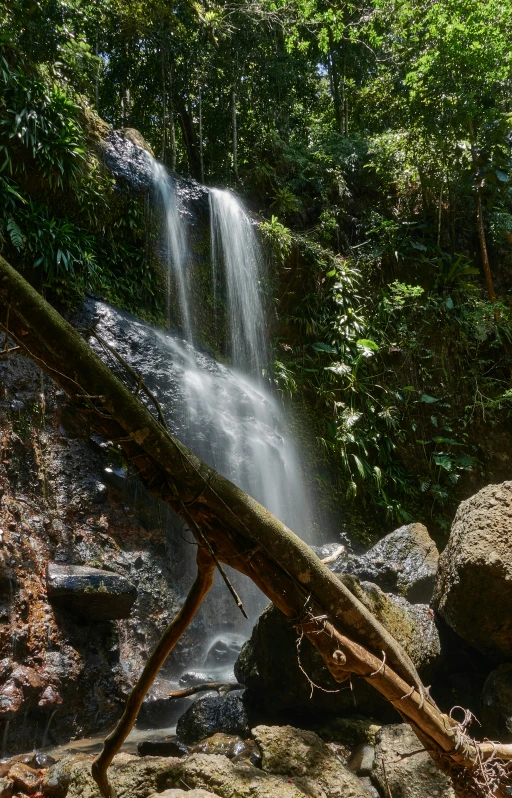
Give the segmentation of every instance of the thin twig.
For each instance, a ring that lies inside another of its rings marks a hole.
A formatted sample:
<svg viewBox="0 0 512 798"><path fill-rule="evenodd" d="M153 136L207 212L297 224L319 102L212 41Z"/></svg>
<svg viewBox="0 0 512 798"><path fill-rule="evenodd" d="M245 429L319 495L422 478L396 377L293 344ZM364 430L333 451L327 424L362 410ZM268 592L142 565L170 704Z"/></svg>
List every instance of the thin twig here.
<svg viewBox="0 0 512 798"><path fill-rule="evenodd" d="M249 619L241 600L214 552L213 548L193 517L191 516L179 494L175 482L173 484L182 512L186 519L188 524L195 532L207 550L214 562L223 580L241 612L246 619Z"/></svg>

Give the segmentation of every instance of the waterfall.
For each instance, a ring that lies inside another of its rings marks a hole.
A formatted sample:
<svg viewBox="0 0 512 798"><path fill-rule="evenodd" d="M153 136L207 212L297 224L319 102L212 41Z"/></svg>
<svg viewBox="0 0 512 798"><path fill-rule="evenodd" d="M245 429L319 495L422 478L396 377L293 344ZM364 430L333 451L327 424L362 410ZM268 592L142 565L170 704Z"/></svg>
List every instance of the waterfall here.
<svg viewBox="0 0 512 798"><path fill-rule="evenodd" d="M168 308L176 306L178 326L183 330L184 339L160 333L161 346L167 350L172 368L180 373L173 390L181 396L170 411L180 437L201 458L259 501L298 534L312 542L309 500L299 456L283 409L262 379L268 360L268 335L262 299L262 281L264 277L264 261L255 226L239 198L228 190L208 189L208 199L210 219L211 269L210 280L214 313L221 315L220 306L224 304L225 350L229 352L232 367L227 368L205 356L198 348L192 317L191 296L201 294L195 288L193 259L188 249L188 236L183 212L173 180L164 167L155 161L153 169L153 180L163 222L162 260L169 279L169 291L175 286L176 296L168 296Z"/></svg>
<svg viewBox="0 0 512 798"><path fill-rule="evenodd" d="M187 269L189 264L186 228L181 219L180 210L173 180L163 165L153 159L153 184L159 210L162 216L162 228L160 254L166 271L167 315L169 323L171 315L172 296L173 286L176 287L178 302L177 301L178 323L189 341L192 337L191 320L192 310L190 306L190 289Z"/></svg>
<svg viewBox="0 0 512 798"><path fill-rule="evenodd" d="M240 201L232 192L210 189L209 198L211 230L212 279L214 294L214 303L220 269L224 267L227 296L231 359L235 367L258 375L266 364L266 354L267 346L264 315L262 306L260 285L263 274L261 249L252 223Z"/></svg>
<svg viewBox="0 0 512 798"><path fill-rule="evenodd" d="M131 317L127 324L121 313L97 303L96 310L102 335L116 347L136 371L143 371L147 385L156 394L172 432L207 463L255 498L308 542L315 543L310 508L309 493L300 458L284 408L267 383L269 341L263 301L264 263L256 226L239 198L229 191L201 188L202 196L208 191L208 202L201 205L203 214L208 208L210 227L210 260L192 248L202 230L186 227L194 219L194 207L181 202L179 189L163 166L155 162L153 169L153 193L161 219L160 255L167 278L168 331L155 329ZM222 631L247 634L267 600L250 581L228 569L251 619L245 623L226 594L225 586L217 580L202 609L211 637L206 646ZM215 347L229 357L230 366L219 362L205 344L212 346L212 328ZM185 555L183 576L191 565Z"/></svg>

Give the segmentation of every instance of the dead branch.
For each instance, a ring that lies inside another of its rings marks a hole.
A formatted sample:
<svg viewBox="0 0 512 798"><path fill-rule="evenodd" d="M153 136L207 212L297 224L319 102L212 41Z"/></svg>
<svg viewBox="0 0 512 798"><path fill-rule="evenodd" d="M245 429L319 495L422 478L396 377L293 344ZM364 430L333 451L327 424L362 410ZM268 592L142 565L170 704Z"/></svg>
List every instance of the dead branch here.
<svg viewBox="0 0 512 798"><path fill-rule="evenodd" d="M212 682L206 682L192 687L186 688L168 693L167 696L170 699L177 699L189 697L198 693L207 691L214 690L223 694L238 689L244 689L244 686L238 683Z"/></svg>
<svg viewBox="0 0 512 798"><path fill-rule="evenodd" d="M202 549L198 547L197 558L197 575L181 609L164 632L159 642L149 658L137 682L127 700L124 712L115 729L105 739L102 751L95 759L92 766L92 774L104 798L116 798L107 776L107 769L135 723L143 700L166 659L194 618L206 594L212 587L215 567L212 558Z"/></svg>

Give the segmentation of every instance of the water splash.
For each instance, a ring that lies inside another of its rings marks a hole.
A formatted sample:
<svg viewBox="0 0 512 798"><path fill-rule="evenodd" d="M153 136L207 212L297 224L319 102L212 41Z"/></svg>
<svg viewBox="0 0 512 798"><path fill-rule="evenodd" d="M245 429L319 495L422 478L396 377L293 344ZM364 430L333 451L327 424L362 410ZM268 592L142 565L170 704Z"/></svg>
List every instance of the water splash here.
<svg viewBox="0 0 512 798"><path fill-rule="evenodd" d="M241 202L232 192L210 188L209 197L211 231L212 283L214 287L214 303L219 274L223 269L227 293L230 354L234 366L254 374L260 374L267 362L267 343L265 329L265 321L261 298L261 282L263 274L263 257L254 224L245 211Z"/></svg>
<svg viewBox="0 0 512 798"><path fill-rule="evenodd" d="M174 404L173 419L178 436L202 459L256 499L306 540L311 540L309 500L298 452L292 438L287 432L282 407L266 388L255 380L215 362L211 356L172 336L159 333L161 346L169 352L174 374L173 381L178 388L180 400Z"/></svg>

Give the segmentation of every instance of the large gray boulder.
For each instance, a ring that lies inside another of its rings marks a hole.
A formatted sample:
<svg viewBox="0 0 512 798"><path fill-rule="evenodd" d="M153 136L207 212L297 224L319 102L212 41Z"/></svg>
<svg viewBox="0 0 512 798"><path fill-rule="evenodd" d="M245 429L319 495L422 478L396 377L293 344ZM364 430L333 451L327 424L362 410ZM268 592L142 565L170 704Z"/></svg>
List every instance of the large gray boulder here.
<svg viewBox="0 0 512 798"><path fill-rule="evenodd" d="M170 758L148 757L143 758L126 754L121 754L115 757L108 774L117 798L146 798L156 792L161 792L168 786L167 780L175 762L181 761ZM91 775L91 767L92 759L78 761L71 769L69 776L69 786L65 798L102 798L99 790Z"/></svg>
<svg viewBox="0 0 512 798"><path fill-rule="evenodd" d="M489 485L467 500L461 503L456 514L447 546L440 558L433 599L433 605L457 634L485 654L499 660L512 660L512 481L496 485Z"/></svg>
<svg viewBox="0 0 512 798"><path fill-rule="evenodd" d="M78 615L85 621L105 621L128 618L137 595L136 587L122 575L108 571L90 567L55 563L49 563L47 567L47 592L50 603Z"/></svg>
<svg viewBox="0 0 512 798"><path fill-rule="evenodd" d="M235 666L236 679L248 688L250 696L269 710L303 709L325 721L325 714L340 715L357 712L391 722L396 716L390 706L367 682L356 677L352 678L352 686L335 682L317 651L307 640L303 639L298 653L296 632L288 621L273 605L269 605L258 619L250 639L244 646ZM431 613L426 605L410 605L405 598L383 593L377 586L369 583L360 584L354 579L350 579L351 588L356 594L404 647L426 683L430 683L440 661L441 651L439 636ZM308 674L310 680L324 689L311 689L311 684L304 672Z"/></svg>
<svg viewBox="0 0 512 798"><path fill-rule="evenodd" d="M269 773L292 777L294 785L306 795L327 798L366 798L367 793L359 780L315 733L288 726L262 726L253 729L253 735L262 755L262 768Z"/></svg>
<svg viewBox="0 0 512 798"><path fill-rule="evenodd" d="M376 584L386 592L400 594L412 603L429 603L432 595L439 558L439 553L425 526L419 523L413 523L399 528L387 535L365 554L347 561L337 560L332 567L332 571L353 574L363 581L368 581Z"/></svg>
<svg viewBox="0 0 512 798"><path fill-rule="evenodd" d="M304 798L304 792L297 787L287 777L272 775L249 764L235 764L223 755L192 754L184 759L177 760L167 778L167 786L176 788L185 785L192 789L202 789L213 793L223 798Z"/></svg>
<svg viewBox="0 0 512 798"><path fill-rule="evenodd" d="M395 724L382 727L377 736L375 758L372 773L372 779L379 787L382 795L391 795L395 798L455 798L455 793L449 779L437 766L411 728L406 724Z"/></svg>

